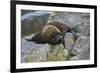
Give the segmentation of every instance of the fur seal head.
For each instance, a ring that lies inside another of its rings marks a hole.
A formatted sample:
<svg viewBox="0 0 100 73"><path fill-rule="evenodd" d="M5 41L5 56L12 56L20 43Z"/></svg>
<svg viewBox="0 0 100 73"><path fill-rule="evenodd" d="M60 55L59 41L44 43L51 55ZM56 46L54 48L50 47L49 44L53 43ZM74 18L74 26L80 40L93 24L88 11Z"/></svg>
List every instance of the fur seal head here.
<svg viewBox="0 0 100 73"><path fill-rule="evenodd" d="M56 27L52 25L46 25L43 29L41 33L42 39L48 43L54 44L58 44L61 43L61 42L63 38L63 36L60 30Z"/></svg>

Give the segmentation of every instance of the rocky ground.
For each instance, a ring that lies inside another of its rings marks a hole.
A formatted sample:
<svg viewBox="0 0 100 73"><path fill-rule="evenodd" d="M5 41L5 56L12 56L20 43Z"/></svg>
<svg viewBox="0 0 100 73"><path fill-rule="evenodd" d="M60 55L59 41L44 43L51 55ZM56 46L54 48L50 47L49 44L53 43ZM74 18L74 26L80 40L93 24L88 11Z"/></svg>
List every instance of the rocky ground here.
<svg viewBox="0 0 100 73"><path fill-rule="evenodd" d="M85 60L90 59L90 17L89 13L83 13L67 12L55 12L39 11L22 11L21 22L21 29L22 33L21 31L22 36L21 43L22 46L21 51L21 60L23 63L34 62L39 62L54 61L58 61L75 60ZM78 31L74 33L77 34L78 37L75 41L73 34L70 32L66 32L64 39L65 41L65 49L62 44L56 45L51 45L47 43L45 44L37 44L33 42L29 42L24 39L27 38L31 38L33 36L42 29L44 25L47 25L45 24L52 21L57 21L65 24L72 28L74 27Z"/></svg>

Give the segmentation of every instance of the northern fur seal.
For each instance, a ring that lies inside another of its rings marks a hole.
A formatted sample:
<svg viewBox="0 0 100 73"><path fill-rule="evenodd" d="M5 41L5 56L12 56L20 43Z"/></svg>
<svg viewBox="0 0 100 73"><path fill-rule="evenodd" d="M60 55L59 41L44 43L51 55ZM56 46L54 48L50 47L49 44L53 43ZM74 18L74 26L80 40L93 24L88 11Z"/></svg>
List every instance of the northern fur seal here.
<svg viewBox="0 0 100 73"><path fill-rule="evenodd" d="M46 43L55 44L59 44L62 43L65 47L64 40L64 36L66 32L69 32L73 30L66 25L62 23L58 22L53 21L55 22L50 22L46 25L45 25L41 31L34 36L33 35L32 39L26 39L29 41L33 41L37 43Z"/></svg>

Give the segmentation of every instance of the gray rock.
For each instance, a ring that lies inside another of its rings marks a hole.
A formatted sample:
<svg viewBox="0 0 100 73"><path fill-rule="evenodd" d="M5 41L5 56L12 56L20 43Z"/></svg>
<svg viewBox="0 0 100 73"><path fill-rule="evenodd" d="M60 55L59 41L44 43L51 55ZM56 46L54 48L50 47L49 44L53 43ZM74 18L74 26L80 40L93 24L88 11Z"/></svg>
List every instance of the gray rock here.
<svg viewBox="0 0 100 73"><path fill-rule="evenodd" d="M70 22L68 21L69 15L69 13L67 12L62 12L64 13L60 12L55 12L51 14L49 18L49 21L47 22L52 21L57 21L65 24L69 26L70 26Z"/></svg>
<svg viewBox="0 0 100 73"><path fill-rule="evenodd" d="M47 55L49 51L50 47L48 44L34 44L34 46L30 49L24 52L24 55L22 57L22 63L35 62L42 62L47 61ZM27 44L26 46L28 46Z"/></svg>
<svg viewBox="0 0 100 73"><path fill-rule="evenodd" d="M85 13L73 12L62 12L64 13L60 12L55 12L52 14L51 15L49 18L50 21L56 21L61 22L73 27L74 26L78 24L80 24L84 22L89 23L90 21L89 22L90 18L90 14L89 13Z"/></svg>
<svg viewBox="0 0 100 73"><path fill-rule="evenodd" d="M64 13L60 12L56 12L50 15L52 16L49 17L49 21L57 21L63 23L67 25L71 28L75 28L78 32L85 36L89 36L90 34L90 14L89 13L85 13L73 12L62 12Z"/></svg>
<svg viewBox="0 0 100 73"><path fill-rule="evenodd" d="M79 37L74 45L73 49L72 50L71 54L74 55L71 59L74 60L72 59L76 60L74 59L78 60L77 59L79 60L84 59L89 59L90 57L90 39L91 38L82 36L80 37Z"/></svg>
<svg viewBox="0 0 100 73"><path fill-rule="evenodd" d="M85 36L90 36L90 24L84 22L82 23L75 26L75 27L79 33L80 33Z"/></svg>
<svg viewBox="0 0 100 73"><path fill-rule="evenodd" d="M75 42L75 41L74 37L72 33L66 33L64 37L65 45L65 47L70 53L72 49Z"/></svg>
<svg viewBox="0 0 100 73"><path fill-rule="evenodd" d="M23 63L34 62L38 62L53 61L63 61L67 60L68 56L68 50L63 48L65 47L61 44L56 45L44 44L35 44L37 43L27 41L23 38L22 37L21 46L22 44L21 51L21 62ZM26 38L30 38L35 35L31 35L29 36L24 37Z"/></svg>
<svg viewBox="0 0 100 73"><path fill-rule="evenodd" d="M22 63L35 62L47 61L47 55L49 51L50 47L50 45L48 44L36 44L35 42L31 41L32 42L25 40L27 38L28 39L34 36L34 34L33 34L29 36L24 36L26 37L22 38L21 43L21 59L22 57L21 61ZM25 38L25 39L24 40L24 38Z"/></svg>
<svg viewBox="0 0 100 73"><path fill-rule="evenodd" d="M72 60L86 60L90 59L90 55L89 50L88 51L84 51L80 53L80 54L75 56L70 59Z"/></svg>

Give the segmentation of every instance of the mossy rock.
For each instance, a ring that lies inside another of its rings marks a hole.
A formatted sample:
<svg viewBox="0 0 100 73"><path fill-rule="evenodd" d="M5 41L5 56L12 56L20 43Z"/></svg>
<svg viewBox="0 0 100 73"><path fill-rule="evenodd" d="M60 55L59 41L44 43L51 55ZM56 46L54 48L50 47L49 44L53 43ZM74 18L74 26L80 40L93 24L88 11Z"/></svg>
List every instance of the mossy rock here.
<svg viewBox="0 0 100 73"><path fill-rule="evenodd" d="M46 60L51 61L65 61L66 60L68 56L68 52L66 52L64 51L64 47L61 45L55 45L57 46L52 46L47 58L49 58Z"/></svg>

